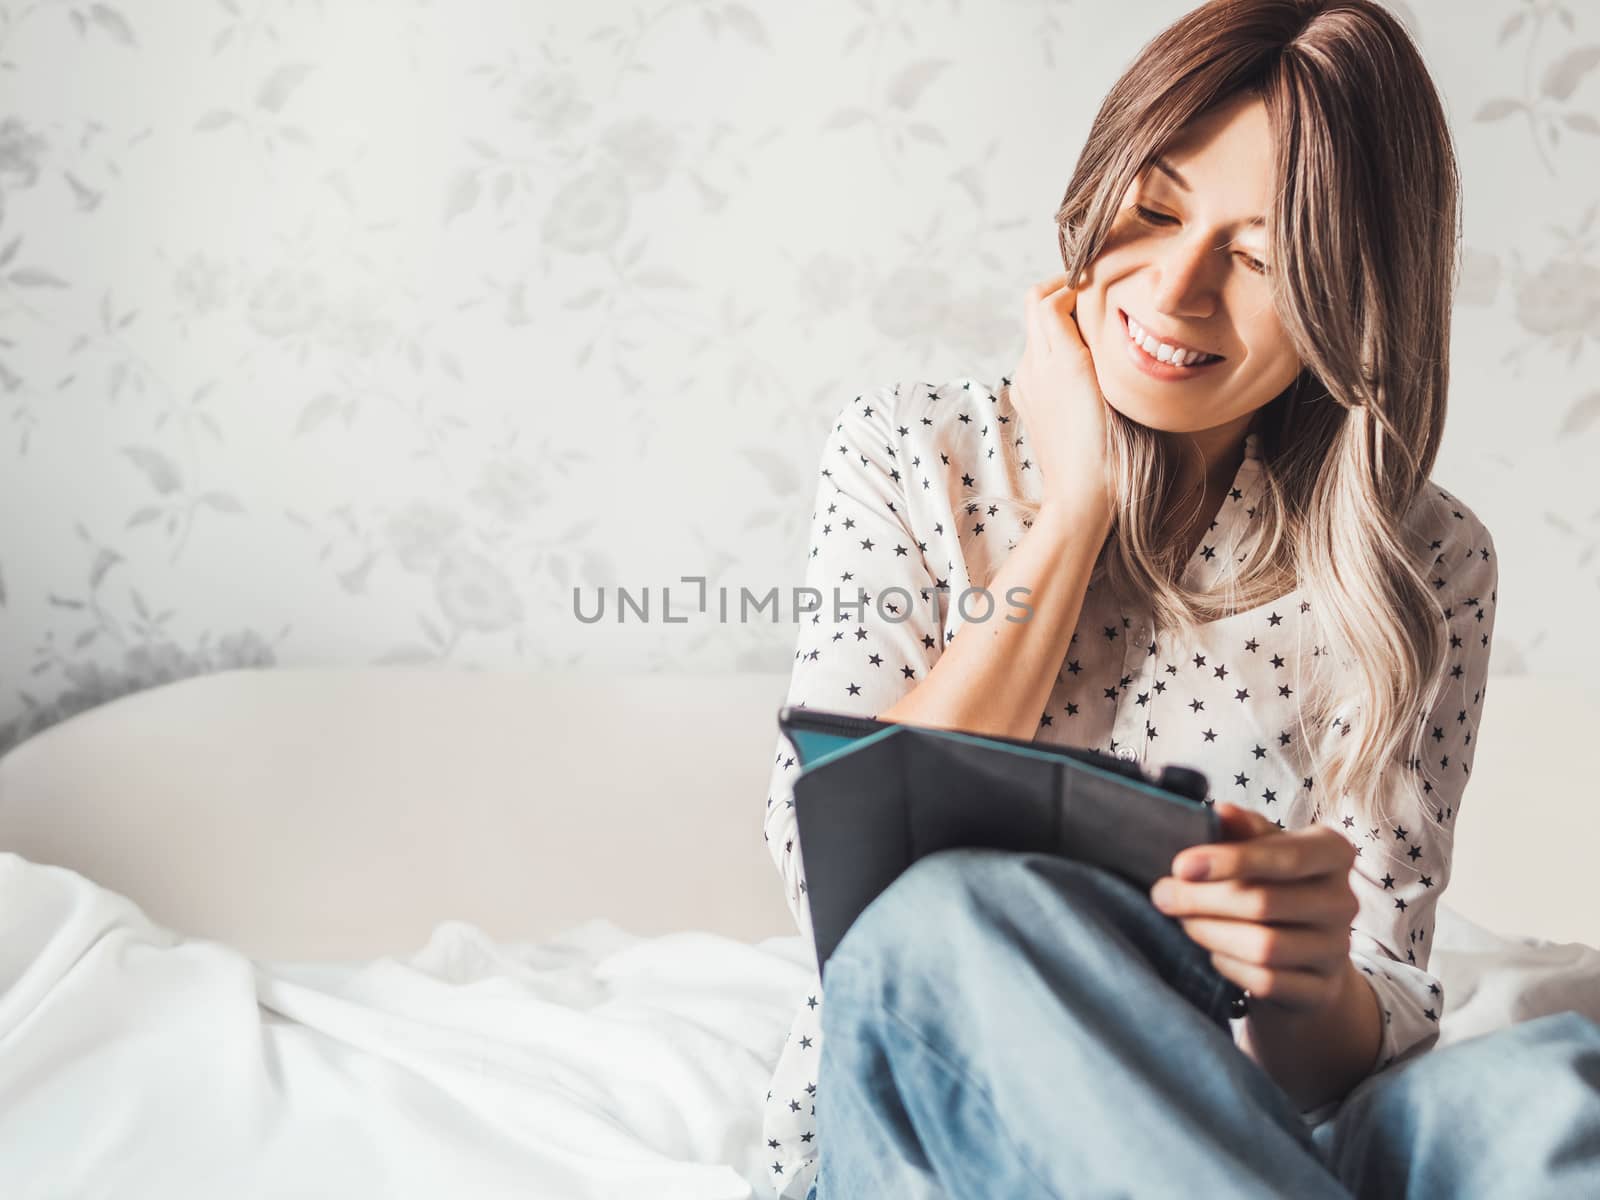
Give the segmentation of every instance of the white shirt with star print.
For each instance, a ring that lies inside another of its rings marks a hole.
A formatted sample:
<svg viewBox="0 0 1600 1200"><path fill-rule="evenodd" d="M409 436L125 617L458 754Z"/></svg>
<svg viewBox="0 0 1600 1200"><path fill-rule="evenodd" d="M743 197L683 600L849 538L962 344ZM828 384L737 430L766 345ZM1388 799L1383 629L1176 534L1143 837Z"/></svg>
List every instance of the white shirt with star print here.
<svg viewBox="0 0 1600 1200"><path fill-rule="evenodd" d="M902 382L847 401L823 442L804 581L824 597L818 611L801 616L787 703L870 716L886 710L923 680L962 620L956 601L965 587L977 587L1027 531L1012 510L971 497L996 494L1037 499L1041 479L1007 392L963 379L941 384ZM1268 604L1206 624L1193 644L1153 635L1151 613L1118 605L1105 588L1092 586L1034 738L1120 754L1155 772L1168 762L1196 767L1210 778L1209 804L1224 799L1265 814L1287 830L1308 824L1314 775L1298 712L1316 648L1307 602L1298 590ZM1435 1044L1445 1001L1440 982L1427 971L1436 906L1449 878L1453 825L1470 770L1485 687L1495 610L1497 562L1490 533L1465 504L1430 481L1406 518L1447 621L1450 644L1444 691L1426 718L1428 756L1419 764L1432 812L1424 814L1394 786L1386 789L1379 809L1398 818L1375 827L1344 801L1320 819L1348 837L1358 852L1350 878L1361 905L1351 934L1351 957L1372 985L1383 1009L1383 1035L1371 1072ZM813 979L780 1055L764 1111L763 1138L775 1195L803 1198L815 1174L817 1069L822 1044L820 980ZM1258 435L1251 433L1231 490L1185 569L1188 585L1206 588L1224 579L1260 527L1253 520L1265 477ZM801 936L813 940L792 792L798 767L787 739L778 738L763 831ZM1385 778L1398 782L1407 766L1397 761ZM997 618L1008 601L996 596Z"/></svg>

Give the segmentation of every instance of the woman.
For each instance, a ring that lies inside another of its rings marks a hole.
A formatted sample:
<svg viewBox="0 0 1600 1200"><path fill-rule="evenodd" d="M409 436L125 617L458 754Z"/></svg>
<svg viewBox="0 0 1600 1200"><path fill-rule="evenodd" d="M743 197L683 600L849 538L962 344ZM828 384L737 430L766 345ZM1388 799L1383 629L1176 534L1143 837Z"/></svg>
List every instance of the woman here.
<svg viewBox="0 0 1600 1200"><path fill-rule="evenodd" d="M1024 361L1003 385L901 383L846 403L825 445L806 580L824 602L802 625L788 702L900 721L1068 743L1206 771L1226 840L1184 851L1150 894L1115 875L1056 856L959 849L923 857L862 912L797 1017L768 1098L764 1130L775 1190L791 1197L1466 1194L1600 1195L1600 1028L1571 1013L1433 1052L1445 1001L1428 952L1482 710L1498 579L1493 539L1469 507L1429 479L1444 424L1458 182L1442 108L1416 50L1393 17L1369 0L1215 0L1156 36L1104 100L1058 215L1065 274L1029 292ZM791 794L797 764L780 741L764 830L802 934L811 931ZM1006 621L1014 588L1027 589L1029 620ZM1250 996L1244 1017L1226 1004L1235 985Z"/></svg>

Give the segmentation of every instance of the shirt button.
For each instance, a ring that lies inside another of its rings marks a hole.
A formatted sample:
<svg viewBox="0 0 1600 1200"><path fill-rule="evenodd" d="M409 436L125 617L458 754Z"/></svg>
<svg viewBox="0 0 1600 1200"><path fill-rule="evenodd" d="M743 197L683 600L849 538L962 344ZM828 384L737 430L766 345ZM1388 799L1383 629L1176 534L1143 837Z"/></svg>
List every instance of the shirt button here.
<svg viewBox="0 0 1600 1200"><path fill-rule="evenodd" d="M1138 757L1136 751L1129 747L1122 747L1117 752L1118 757L1130 761L1134 760Z"/></svg>

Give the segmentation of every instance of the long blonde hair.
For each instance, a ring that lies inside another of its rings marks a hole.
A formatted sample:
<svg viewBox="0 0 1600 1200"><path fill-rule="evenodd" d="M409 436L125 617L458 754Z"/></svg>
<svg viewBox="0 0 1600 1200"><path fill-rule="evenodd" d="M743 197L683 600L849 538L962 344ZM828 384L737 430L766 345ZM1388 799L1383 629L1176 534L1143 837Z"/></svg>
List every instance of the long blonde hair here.
<svg viewBox="0 0 1600 1200"><path fill-rule="evenodd" d="M1264 480L1253 521L1260 531L1224 589L1202 593L1183 586L1179 546L1159 535L1178 464L1163 435L1108 408L1108 455L1118 511L1094 575L1120 597L1140 597L1158 626L1193 636L1199 624L1264 604L1300 586L1319 642L1301 720L1306 744L1322 746L1312 812L1346 791L1371 825L1388 817L1377 811L1380 777L1397 759L1418 809L1437 821L1418 784L1423 719L1439 692L1448 649L1443 614L1424 573L1428 549L1405 520L1415 502L1432 500L1427 488L1445 423L1451 305L1458 268L1458 175L1449 126L1421 56L1396 18L1372 0L1214 0L1180 18L1150 41L1105 96L1057 215L1064 270L1074 279L1095 260L1131 183L1191 120L1240 93L1263 101L1273 133L1277 199L1269 216L1275 309L1303 364L1297 379L1255 415ZM1038 505L1025 499L1015 505L1031 515Z"/></svg>

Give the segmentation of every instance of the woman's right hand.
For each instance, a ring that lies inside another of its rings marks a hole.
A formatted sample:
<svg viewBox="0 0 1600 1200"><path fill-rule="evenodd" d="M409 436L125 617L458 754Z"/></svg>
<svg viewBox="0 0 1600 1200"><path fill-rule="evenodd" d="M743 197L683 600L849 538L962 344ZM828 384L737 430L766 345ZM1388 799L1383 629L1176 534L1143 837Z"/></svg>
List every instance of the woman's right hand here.
<svg viewBox="0 0 1600 1200"><path fill-rule="evenodd" d="M1010 401L1022 419L1030 455L1042 476L1042 505L1066 510L1085 519L1110 521L1112 503L1106 454L1107 404L1099 387L1093 361L1073 314L1077 293L1064 273L1028 289L1026 306L1027 342L1021 362L1011 378Z"/></svg>

